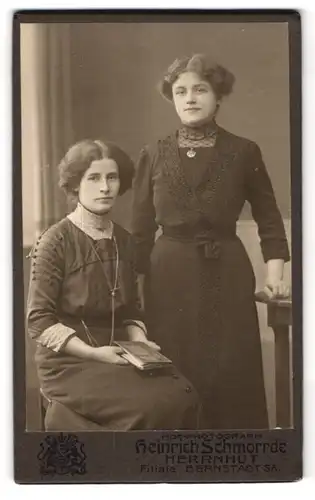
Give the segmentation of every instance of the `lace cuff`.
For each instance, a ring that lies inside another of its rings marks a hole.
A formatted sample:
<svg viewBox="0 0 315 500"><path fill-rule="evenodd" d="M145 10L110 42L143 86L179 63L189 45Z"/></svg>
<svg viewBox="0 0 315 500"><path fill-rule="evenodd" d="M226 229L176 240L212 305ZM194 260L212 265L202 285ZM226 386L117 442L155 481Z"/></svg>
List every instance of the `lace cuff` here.
<svg viewBox="0 0 315 500"><path fill-rule="evenodd" d="M42 332L42 334L35 340L40 344L56 352L60 351L70 339L72 337L76 334L75 330L66 326L61 323L56 323L58 324L53 325Z"/></svg>

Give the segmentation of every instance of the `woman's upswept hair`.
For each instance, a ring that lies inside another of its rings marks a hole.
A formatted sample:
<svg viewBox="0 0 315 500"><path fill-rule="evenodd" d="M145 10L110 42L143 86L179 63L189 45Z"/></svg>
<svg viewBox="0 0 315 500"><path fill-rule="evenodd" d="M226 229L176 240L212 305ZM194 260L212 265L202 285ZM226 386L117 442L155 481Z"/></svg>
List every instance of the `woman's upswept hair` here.
<svg viewBox="0 0 315 500"><path fill-rule="evenodd" d="M232 92L235 81L234 75L228 70L214 61L208 56L201 54L196 54L191 57L184 57L180 59L176 59L167 70L159 84L159 91L167 100L171 101L173 100L172 87L174 83L181 74L188 71L195 72L201 76L205 80L209 82L216 96L219 100L223 97L228 95Z"/></svg>
<svg viewBox="0 0 315 500"><path fill-rule="evenodd" d="M131 159L123 150L113 143L107 141L86 139L75 144L69 149L64 157L61 161L58 167L59 171L59 187L63 189L67 195L73 196L80 184L82 177L93 161L105 158L114 160L117 163L120 182L120 188L119 193L120 195L127 191L131 186L134 173L134 165Z"/></svg>

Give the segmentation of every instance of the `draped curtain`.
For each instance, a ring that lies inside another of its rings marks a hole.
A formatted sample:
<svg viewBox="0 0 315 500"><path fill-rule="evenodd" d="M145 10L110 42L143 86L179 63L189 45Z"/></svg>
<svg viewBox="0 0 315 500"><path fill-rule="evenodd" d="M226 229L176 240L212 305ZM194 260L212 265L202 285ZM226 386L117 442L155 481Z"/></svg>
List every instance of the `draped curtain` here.
<svg viewBox="0 0 315 500"><path fill-rule="evenodd" d="M65 196L58 187L58 163L73 141L72 103L70 53L70 24L21 24L21 125L22 147L23 221L23 242L28 252L40 233L65 215L67 208ZM26 422L27 430L40 430L38 400L38 381L34 361L35 343L31 342L26 332L25 352L26 360ZM28 283L30 271L29 260L24 259L25 305L27 300Z"/></svg>
<svg viewBox="0 0 315 500"><path fill-rule="evenodd" d="M22 147L28 154L23 157L22 169L24 174L32 175L33 212L35 232L35 238L49 226L62 218L68 210L65 197L58 187L58 164L64 154L73 141L71 90L70 39L70 25L62 23L57 24L47 23L23 25L21 33L21 60L22 120ZM23 140L27 139L33 143L23 145ZM29 89L26 95L25 88ZM23 102L23 89L25 98Z"/></svg>

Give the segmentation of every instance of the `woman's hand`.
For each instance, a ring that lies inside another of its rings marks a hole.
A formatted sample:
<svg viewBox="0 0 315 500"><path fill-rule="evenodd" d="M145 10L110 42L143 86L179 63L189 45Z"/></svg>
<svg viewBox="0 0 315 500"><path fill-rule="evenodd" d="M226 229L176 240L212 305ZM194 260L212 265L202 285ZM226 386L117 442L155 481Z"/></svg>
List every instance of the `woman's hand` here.
<svg viewBox="0 0 315 500"><path fill-rule="evenodd" d="M141 342L156 350L160 351L162 349L155 342L148 340L148 339L143 330L139 327L135 325L128 325L127 327L127 331L129 340L134 341Z"/></svg>
<svg viewBox="0 0 315 500"><path fill-rule="evenodd" d="M273 279L269 277L268 277L266 281L266 284L264 290L270 299L281 298L286 298L290 296L291 292L290 286L285 283L282 279Z"/></svg>
<svg viewBox="0 0 315 500"><path fill-rule="evenodd" d="M125 365L129 364L128 361L121 357L122 352L123 352L121 348L117 346L102 346L100 347L93 348L93 352L92 357L93 360L105 363L114 364Z"/></svg>
<svg viewBox="0 0 315 500"><path fill-rule="evenodd" d="M264 291L270 299L281 298L285 298L289 296L291 291L290 288L283 280L284 261L281 259L272 259L267 262L267 277L265 286Z"/></svg>
<svg viewBox="0 0 315 500"><path fill-rule="evenodd" d="M158 351L162 350L161 349L159 345L158 345L154 342L149 340L145 337L146 338L140 341L146 344L150 347Z"/></svg>

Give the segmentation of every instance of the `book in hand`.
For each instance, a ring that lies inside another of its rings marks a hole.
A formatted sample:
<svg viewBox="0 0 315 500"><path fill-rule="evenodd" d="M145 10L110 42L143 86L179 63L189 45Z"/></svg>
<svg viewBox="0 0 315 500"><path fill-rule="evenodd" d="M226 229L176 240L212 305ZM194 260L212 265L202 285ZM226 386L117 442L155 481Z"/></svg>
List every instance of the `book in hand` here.
<svg viewBox="0 0 315 500"><path fill-rule="evenodd" d="M126 360L131 364L140 370L147 371L164 368L168 367L172 365L172 361L163 355L158 351L152 348L146 344L142 342L134 341L118 341L114 343L124 351L121 355Z"/></svg>

